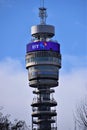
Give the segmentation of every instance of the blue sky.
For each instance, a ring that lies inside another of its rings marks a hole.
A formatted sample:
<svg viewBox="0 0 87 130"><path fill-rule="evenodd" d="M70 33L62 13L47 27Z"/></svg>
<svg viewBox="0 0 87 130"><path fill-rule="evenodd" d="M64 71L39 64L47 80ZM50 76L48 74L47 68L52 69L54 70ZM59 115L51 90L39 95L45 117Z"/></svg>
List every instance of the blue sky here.
<svg viewBox="0 0 87 130"><path fill-rule="evenodd" d="M30 29L32 25L36 25L39 24L38 9L39 6L40 8L40 0L0 0L0 55L0 75L1 81L0 86L4 87L0 87L1 91L1 97L0 104L4 106L7 112L11 113L14 117L18 114L20 118L23 112L24 119L28 120L28 116L25 111L29 114L28 108L31 103L32 99L32 97L30 102L29 99L29 95L28 90L30 93L30 88L28 88L27 73L25 69L25 64L26 44L31 40ZM47 24L51 24L55 26L56 32L56 36L52 39L56 39L61 44L62 62L62 66L63 66L60 72L60 86L57 90L56 98L60 101L59 111L60 111L60 126L61 130L64 130L64 128L73 130L71 126L67 126L66 120L66 116L67 117L67 122L69 121L68 118L72 116L68 114L69 117L65 114L64 116L64 109L68 109L67 106L70 108L70 112L72 108L67 104L67 100L68 100L70 95L73 95L70 99L71 101L72 99L72 104L75 104L77 99L79 99L85 95L85 91L87 84L86 78L87 74L87 19L87 0L52 0L45 0L45 5L47 8L48 17L47 20ZM14 104L11 104L14 106L15 103L16 108L12 107L10 103L12 103L11 98L14 100ZM64 126L61 126L61 122L62 118L64 122ZM21 105L22 109L21 112L17 113L18 109L19 111ZM17 106L21 99L22 102L20 106ZM18 103L17 103L15 98L18 98ZM18 90L20 94L20 98L19 99ZM7 99L5 95L7 94L8 100ZM62 113L64 117L61 117ZM9 96L10 94L8 93L13 93ZM8 92L6 92L7 90L8 88ZM82 87L83 84L83 89Z"/></svg>
<svg viewBox="0 0 87 130"><path fill-rule="evenodd" d="M0 51L2 55L0 55L0 59L5 58L3 57L9 56L18 58L20 57L24 57L25 53L25 48L26 44L30 41L31 37L30 36L30 28L31 26L39 23L38 12L38 8L40 5L40 0L37 1L33 0L17 0L0 0L0 42L1 44ZM87 43L87 36L86 38L87 32L87 1L85 0L67 0L59 1L55 0L55 2L53 1L45 0L45 4L48 9L48 14L47 23L55 25L56 29L56 36L53 38L55 38L60 42L61 46L61 52L65 54L76 55L83 56L87 54L87 46L86 41Z"/></svg>

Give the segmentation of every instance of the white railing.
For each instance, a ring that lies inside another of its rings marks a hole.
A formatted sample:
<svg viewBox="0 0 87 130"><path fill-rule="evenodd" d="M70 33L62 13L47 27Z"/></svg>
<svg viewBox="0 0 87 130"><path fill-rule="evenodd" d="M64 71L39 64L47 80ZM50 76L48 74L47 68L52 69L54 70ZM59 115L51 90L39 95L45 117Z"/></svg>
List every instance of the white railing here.
<svg viewBox="0 0 87 130"><path fill-rule="evenodd" d="M46 100L37 98L33 98L33 102L31 103L36 103L43 102L47 102L54 103L55 102L56 104L56 100L53 98L49 99L51 100Z"/></svg>

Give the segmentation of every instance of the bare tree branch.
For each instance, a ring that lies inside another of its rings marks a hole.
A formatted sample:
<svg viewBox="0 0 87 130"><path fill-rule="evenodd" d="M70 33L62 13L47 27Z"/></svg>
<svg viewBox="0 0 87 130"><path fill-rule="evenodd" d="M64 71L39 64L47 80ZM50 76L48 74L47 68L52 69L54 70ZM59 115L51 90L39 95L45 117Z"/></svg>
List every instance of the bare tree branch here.
<svg viewBox="0 0 87 130"><path fill-rule="evenodd" d="M81 102L80 103L76 108L76 111L74 115L75 120L78 124L79 125L84 129L82 130L87 130L87 97Z"/></svg>

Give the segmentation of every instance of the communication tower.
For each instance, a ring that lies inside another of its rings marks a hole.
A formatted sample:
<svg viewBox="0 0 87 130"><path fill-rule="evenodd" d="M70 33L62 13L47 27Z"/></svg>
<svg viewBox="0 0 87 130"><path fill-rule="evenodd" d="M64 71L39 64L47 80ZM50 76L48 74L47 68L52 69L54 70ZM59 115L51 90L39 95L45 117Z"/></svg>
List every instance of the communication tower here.
<svg viewBox="0 0 87 130"><path fill-rule="evenodd" d="M32 130L57 130L57 114L56 109L57 103L53 96L53 94L55 91L53 88L58 86L59 72L60 67L61 69L61 59L60 48L60 44L56 41L52 40L52 38L55 34L55 27L52 25L50 25L46 24L46 20L47 16L46 8L44 6L44 0L43 2L43 6L40 7L39 10L40 24L31 27L31 35L33 39L30 43L27 44L26 49L26 68L28 71L29 86L33 88L34 88L33 93L36 96L34 96L32 104L31 103L32 109Z"/></svg>

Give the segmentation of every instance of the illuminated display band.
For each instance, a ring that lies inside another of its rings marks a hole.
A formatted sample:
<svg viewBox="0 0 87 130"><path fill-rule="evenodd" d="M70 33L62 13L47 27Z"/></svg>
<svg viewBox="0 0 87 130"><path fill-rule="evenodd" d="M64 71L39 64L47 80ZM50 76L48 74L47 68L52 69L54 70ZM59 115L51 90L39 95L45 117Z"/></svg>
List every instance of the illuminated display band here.
<svg viewBox="0 0 87 130"><path fill-rule="evenodd" d="M60 44L56 42L51 42L53 41L47 42L48 41L42 42L43 41L39 42L41 41L37 42L34 42L27 44L27 48L26 49L28 54L28 52L37 51L45 50L48 51L50 50L59 52L60 54Z"/></svg>

